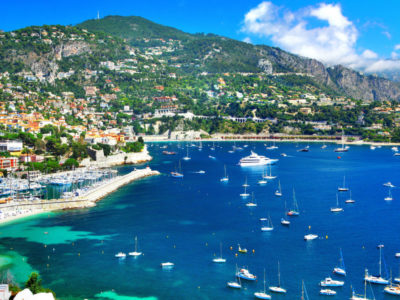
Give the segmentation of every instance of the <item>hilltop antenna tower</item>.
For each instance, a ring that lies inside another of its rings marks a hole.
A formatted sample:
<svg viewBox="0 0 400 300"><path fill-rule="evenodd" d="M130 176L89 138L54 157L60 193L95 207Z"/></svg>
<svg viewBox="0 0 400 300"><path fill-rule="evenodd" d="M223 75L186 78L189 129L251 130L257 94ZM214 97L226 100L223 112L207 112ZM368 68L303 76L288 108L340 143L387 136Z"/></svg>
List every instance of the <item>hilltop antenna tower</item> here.
<svg viewBox="0 0 400 300"><path fill-rule="evenodd" d="M99 15L99 10L97 13L97 20L101 19L100 18Z"/></svg>

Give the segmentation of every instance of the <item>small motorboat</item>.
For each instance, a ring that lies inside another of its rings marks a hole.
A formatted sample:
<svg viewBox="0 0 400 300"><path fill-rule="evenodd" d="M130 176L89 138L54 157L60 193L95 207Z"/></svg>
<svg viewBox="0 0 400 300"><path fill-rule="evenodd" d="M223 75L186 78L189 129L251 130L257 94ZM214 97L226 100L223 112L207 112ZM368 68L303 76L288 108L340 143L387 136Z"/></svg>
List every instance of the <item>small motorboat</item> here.
<svg viewBox="0 0 400 300"><path fill-rule="evenodd" d="M251 281L255 281L257 278L258 277L250 273L248 269L246 269L242 268L242 270L241 268L237 274L237 278L238 276L239 278Z"/></svg>
<svg viewBox="0 0 400 300"><path fill-rule="evenodd" d="M289 226L290 225L290 221L283 218L281 218L281 224L285 226Z"/></svg>
<svg viewBox="0 0 400 300"><path fill-rule="evenodd" d="M172 269L174 267L174 263L170 262L163 262L162 264L161 262L161 267L164 269Z"/></svg>
<svg viewBox="0 0 400 300"><path fill-rule="evenodd" d="M320 286L325 287L339 287L344 285L344 281L334 280L332 278L328 277L322 281L320 282Z"/></svg>
<svg viewBox="0 0 400 300"><path fill-rule="evenodd" d="M325 295L330 296L336 295L336 291L329 289L321 289L320 292L321 295Z"/></svg>
<svg viewBox="0 0 400 300"><path fill-rule="evenodd" d="M114 257L119 258L125 258L126 256L126 254L122 252L120 252L114 255L116 256Z"/></svg>
<svg viewBox="0 0 400 300"><path fill-rule="evenodd" d="M304 236L304 240L307 241L313 240L318 238L318 235L314 234L308 234Z"/></svg>
<svg viewBox="0 0 400 300"><path fill-rule="evenodd" d="M239 253L243 253L244 254L248 252L246 248L241 248L240 244L238 244L238 251Z"/></svg>

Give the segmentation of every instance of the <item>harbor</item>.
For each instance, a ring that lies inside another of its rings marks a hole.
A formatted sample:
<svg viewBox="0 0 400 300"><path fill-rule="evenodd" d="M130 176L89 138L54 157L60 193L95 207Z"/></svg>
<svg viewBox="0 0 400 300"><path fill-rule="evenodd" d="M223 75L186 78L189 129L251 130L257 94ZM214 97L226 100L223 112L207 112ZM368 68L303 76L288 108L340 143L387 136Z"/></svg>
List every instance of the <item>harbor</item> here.
<svg viewBox="0 0 400 300"><path fill-rule="evenodd" d="M0 224L12 221L29 216L42 213L59 210L93 207L97 201L127 184L138 179L150 176L158 175L159 171L154 171L147 167L143 169L136 169L125 175L119 176L115 174L117 172L111 172L113 176L97 182L83 189L79 189L79 193L75 191L66 193L67 197L53 199L27 198L8 198L5 203L0 204ZM48 175L40 180L48 179L50 183L55 182L65 185L72 185L71 181L66 179L75 177L81 179L82 170L65 173L58 177L54 175Z"/></svg>

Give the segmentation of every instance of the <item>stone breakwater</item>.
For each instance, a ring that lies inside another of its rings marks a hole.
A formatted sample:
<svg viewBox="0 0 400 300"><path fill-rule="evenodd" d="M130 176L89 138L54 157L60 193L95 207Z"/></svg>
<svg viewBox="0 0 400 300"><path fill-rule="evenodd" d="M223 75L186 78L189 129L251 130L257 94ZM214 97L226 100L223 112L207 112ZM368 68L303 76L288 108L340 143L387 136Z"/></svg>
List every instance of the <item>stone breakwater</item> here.
<svg viewBox="0 0 400 300"><path fill-rule="evenodd" d="M93 207L96 202L125 185L133 181L146 177L157 175L161 174L160 173L147 167L147 168L135 170L125 175L116 177L106 182L102 185L92 189L89 189L86 193L74 198L64 199L41 200L31 201L12 202L0 206L0 224L3 223L30 216L47 212L60 210Z"/></svg>

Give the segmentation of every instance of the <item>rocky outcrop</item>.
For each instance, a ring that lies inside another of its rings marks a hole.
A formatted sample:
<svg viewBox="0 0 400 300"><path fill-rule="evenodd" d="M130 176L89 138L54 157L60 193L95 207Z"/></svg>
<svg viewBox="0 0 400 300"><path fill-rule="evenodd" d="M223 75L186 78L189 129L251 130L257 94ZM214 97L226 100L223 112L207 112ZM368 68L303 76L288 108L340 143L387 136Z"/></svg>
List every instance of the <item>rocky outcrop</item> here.
<svg viewBox="0 0 400 300"><path fill-rule="evenodd" d="M318 60L301 57L284 51L280 49L266 46L260 46L260 54L264 56L267 60L271 61L274 67L274 72L290 72L307 74L312 76L314 80L335 90L339 93L344 93L349 96L357 99L382 101L385 100L395 100L400 101L400 84L378 76L370 75L365 75L353 70L340 65L332 67L327 67Z"/></svg>
<svg viewBox="0 0 400 300"><path fill-rule="evenodd" d="M332 79L336 86L347 94L357 99L380 100L400 100L400 84L383 78L371 75L367 76L345 67L339 65L328 69L328 71Z"/></svg>

